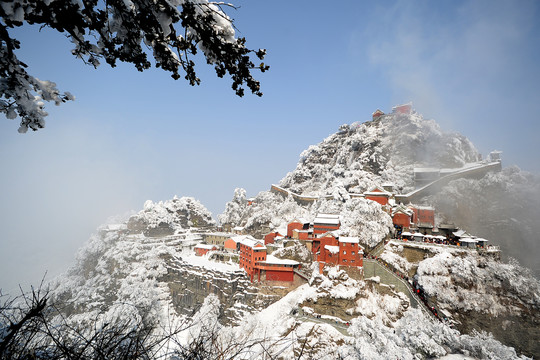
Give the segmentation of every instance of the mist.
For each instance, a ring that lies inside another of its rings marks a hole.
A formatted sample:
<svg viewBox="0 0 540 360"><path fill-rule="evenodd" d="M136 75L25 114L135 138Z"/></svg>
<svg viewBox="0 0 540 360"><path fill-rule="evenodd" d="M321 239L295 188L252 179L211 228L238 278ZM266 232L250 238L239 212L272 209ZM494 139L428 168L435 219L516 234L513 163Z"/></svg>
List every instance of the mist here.
<svg viewBox="0 0 540 360"><path fill-rule="evenodd" d="M501 172L488 174L481 180L460 179L452 182L439 193L428 199L449 221L455 223L473 235L488 239L490 245L497 245L501 247L503 258L513 257L523 265L531 269L536 277L540 278L540 222L540 177L524 171L515 166L506 168Z"/></svg>
<svg viewBox="0 0 540 360"><path fill-rule="evenodd" d="M31 284L37 285L47 272L47 281L57 275L74 262L76 251L100 225L110 216L123 213L138 206L133 179L143 175L139 169L128 168L122 163L119 151L110 140L79 124L77 131L73 129L31 137L19 136L9 144L9 152L4 148L1 161L3 169L9 169L0 179L3 196L0 205L0 215L3 225L2 243L0 255L0 266L2 274L2 290L13 293L19 284L25 287Z"/></svg>
<svg viewBox="0 0 540 360"><path fill-rule="evenodd" d="M380 7L367 31L371 40L367 46L372 65L386 77L390 83L395 103L407 102L412 100L426 118L433 118L446 130L458 131L471 139L480 152L485 154L495 149L504 151L505 164L516 164L527 171L540 172L540 161L536 154L540 153L540 144L536 135L540 129L538 114L540 72L536 64L540 63L540 39L537 35L540 26L537 20L537 4L533 1L523 1L518 4L510 1L473 1L447 2L438 7L430 6L430 2L414 2L400 1L389 7Z"/></svg>

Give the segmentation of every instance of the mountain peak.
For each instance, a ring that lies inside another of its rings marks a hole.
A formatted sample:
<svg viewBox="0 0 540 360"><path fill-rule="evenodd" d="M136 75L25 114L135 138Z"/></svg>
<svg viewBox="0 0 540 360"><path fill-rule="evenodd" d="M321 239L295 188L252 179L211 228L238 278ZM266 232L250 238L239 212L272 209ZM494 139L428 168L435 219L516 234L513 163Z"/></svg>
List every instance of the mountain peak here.
<svg viewBox="0 0 540 360"><path fill-rule="evenodd" d="M420 166L425 167L458 168L480 159L480 155L471 142L463 134L444 132L434 120L428 120L415 111L401 112L394 110L393 113L374 116L373 120L362 123L356 123L341 126L339 131L301 153L299 162L295 170L287 174L280 182L280 186L300 194L325 195L337 186L344 187L346 191L353 193L361 193L385 182L391 182L401 191L411 191L414 187L413 168Z"/></svg>

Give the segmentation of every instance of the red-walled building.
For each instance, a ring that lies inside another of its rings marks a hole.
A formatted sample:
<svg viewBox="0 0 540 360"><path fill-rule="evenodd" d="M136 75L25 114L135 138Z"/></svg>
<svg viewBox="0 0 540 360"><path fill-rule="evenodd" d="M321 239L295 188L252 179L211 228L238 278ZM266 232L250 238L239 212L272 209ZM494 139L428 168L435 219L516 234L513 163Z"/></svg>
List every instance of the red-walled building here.
<svg viewBox="0 0 540 360"><path fill-rule="evenodd" d="M409 103L401 105L394 106L392 109L393 114L394 113L403 114L410 114L412 111L412 104L410 101Z"/></svg>
<svg viewBox="0 0 540 360"><path fill-rule="evenodd" d="M244 240L247 239L253 241L257 241L255 238L250 235L234 235L227 239L224 243L224 249L228 251L238 251L239 249L239 243Z"/></svg>
<svg viewBox="0 0 540 360"><path fill-rule="evenodd" d="M313 228L313 237L316 238L330 231L334 231L339 229L341 224L339 215L331 214L325 214L319 213L314 221Z"/></svg>
<svg viewBox="0 0 540 360"><path fill-rule="evenodd" d="M413 216L412 221L416 226L420 227L429 228L433 228L435 225L435 210L433 207L425 206L418 206L414 205L409 207L413 212Z"/></svg>
<svg viewBox="0 0 540 360"><path fill-rule="evenodd" d="M237 249L237 243L234 239L234 237L232 238L228 238L230 239L225 240L224 245L224 249L228 251L236 251Z"/></svg>
<svg viewBox="0 0 540 360"><path fill-rule="evenodd" d="M340 248L339 257L339 265L343 265L363 267L363 251L359 244L359 239L356 237L339 237L339 250Z"/></svg>
<svg viewBox="0 0 540 360"><path fill-rule="evenodd" d="M218 248L216 245L204 244L197 244L194 248L195 254L198 256L202 256L206 254L210 251L214 251L219 249Z"/></svg>
<svg viewBox="0 0 540 360"><path fill-rule="evenodd" d="M247 237L238 241L239 259L239 266L245 270L253 282L253 277L256 271L255 268L256 263L260 261L265 261L267 256L266 249L262 241L256 240L251 239Z"/></svg>
<svg viewBox="0 0 540 360"><path fill-rule="evenodd" d="M292 221L287 225L287 235L288 239L293 237L293 232L295 229L298 230L308 230L309 226L309 222L303 219L296 219Z"/></svg>
<svg viewBox="0 0 540 360"><path fill-rule="evenodd" d="M271 255L267 255L266 260L257 262L256 267L256 271L258 280L269 281L285 281L290 282L294 281L294 270L298 268L300 264L296 261L287 259L280 259L275 257Z"/></svg>
<svg viewBox="0 0 540 360"><path fill-rule="evenodd" d="M372 113L372 119L375 120L384 115L385 115L384 112L379 109L376 110L376 111Z"/></svg>
<svg viewBox="0 0 540 360"><path fill-rule="evenodd" d="M409 229L411 225L412 219L414 213L412 210L401 205L399 205L395 208L394 208L391 214L394 226L399 227L402 229Z"/></svg>
<svg viewBox="0 0 540 360"><path fill-rule="evenodd" d="M317 238L312 239L312 252L315 254L319 253L321 254L325 246L338 246L337 233L332 232L328 232L324 234ZM320 254L319 257L320 259Z"/></svg>
<svg viewBox="0 0 540 360"><path fill-rule="evenodd" d="M273 244L275 241L276 237L284 237L279 232L275 231L276 232L271 232L265 235L264 238L264 243L265 245L269 244Z"/></svg>
<svg viewBox="0 0 540 360"><path fill-rule="evenodd" d="M267 255L267 249L260 240L244 237L246 238L238 240L239 252L239 266L245 270L252 281L256 279L259 281L294 281L294 270L298 268L300 264L293 260L283 259L279 259L271 255Z"/></svg>
<svg viewBox="0 0 540 360"><path fill-rule="evenodd" d="M304 240L308 240L312 238L312 230L303 230L293 229L292 236L293 239Z"/></svg>
<svg viewBox="0 0 540 360"><path fill-rule="evenodd" d="M393 194L379 187L375 187L375 188L368 192L364 193L364 195L366 199L374 201L384 206L388 204L389 203L389 199L391 198Z"/></svg>
<svg viewBox="0 0 540 360"><path fill-rule="evenodd" d="M320 271L322 271L324 264L328 264L344 266L348 266L363 267L363 251L359 244L359 239L355 237L340 237L334 241L321 242L320 253L318 259L320 263Z"/></svg>

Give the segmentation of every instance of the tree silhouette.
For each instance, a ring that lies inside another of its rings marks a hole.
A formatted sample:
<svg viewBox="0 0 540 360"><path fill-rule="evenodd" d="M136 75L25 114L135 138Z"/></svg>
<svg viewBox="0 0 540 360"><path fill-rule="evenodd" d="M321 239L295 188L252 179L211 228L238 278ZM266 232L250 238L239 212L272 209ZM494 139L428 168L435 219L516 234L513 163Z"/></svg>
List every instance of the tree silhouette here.
<svg viewBox="0 0 540 360"><path fill-rule="evenodd" d="M149 59L150 52L157 67L169 72L175 80L183 76L192 86L201 83L195 71L194 57L200 50L209 65L213 65L218 77L231 76L232 87L238 96L243 96L245 86L254 94L261 96L260 84L252 75L252 70L266 71L269 67L263 63L255 64L251 58L264 59L265 49L253 50L246 48L244 38L236 38L233 20L222 10L226 6L234 9L233 5L205 0L39 0L35 1L17 0L7 0L0 7L0 111L9 119L21 118L19 132L25 133L29 129L36 130L44 127L47 114L44 110L44 101L52 101L57 105L75 98L68 92L60 93L54 82L40 80L26 72L27 65L18 59L15 51L20 48L20 42L9 34L10 29L28 24L35 24L54 29L63 34L74 44L73 55L96 68L102 59L113 68L118 61L132 63L140 72L150 68L152 64Z"/></svg>

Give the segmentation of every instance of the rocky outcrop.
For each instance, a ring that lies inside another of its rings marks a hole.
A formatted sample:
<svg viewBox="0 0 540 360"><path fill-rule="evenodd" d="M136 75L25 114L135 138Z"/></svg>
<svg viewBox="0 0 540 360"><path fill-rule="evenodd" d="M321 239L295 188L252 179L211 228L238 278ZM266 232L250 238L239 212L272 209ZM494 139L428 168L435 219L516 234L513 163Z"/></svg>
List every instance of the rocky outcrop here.
<svg viewBox="0 0 540 360"><path fill-rule="evenodd" d="M475 331L485 331L491 333L498 340L504 344L515 348L517 352L533 358L540 356L540 318L537 313L532 312L528 309L522 309L525 311L520 315L515 315L507 314L495 317L472 311L454 313L454 315L458 323L456 327L460 332L469 334Z"/></svg>
<svg viewBox="0 0 540 360"><path fill-rule="evenodd" d="M213 294L217 296L220 301L220 322L225 325L235 324L244 313L263 309L280 299L286 292L277 292L268 290L260 291L261 287L252 283L243 270L228 272L217 271L183 262L167 259L167 274L163 276L159 280L168 284L171 294L172 303L176 312L180 314L191 315L195 313L208 295Z"/></svg>
<svg viewBox="0 0 540 360"><path fill-rule="evenodd" d="M180 231L194 227L200 229L206 229L216 226L211 214L200 202L193 198L187 197L178 198L174 197L173 199L156 203L149 200L145 203L143 210L129 218L127 225L130 234L143 234L148 237L161 237L168 236Z"/></svg>

